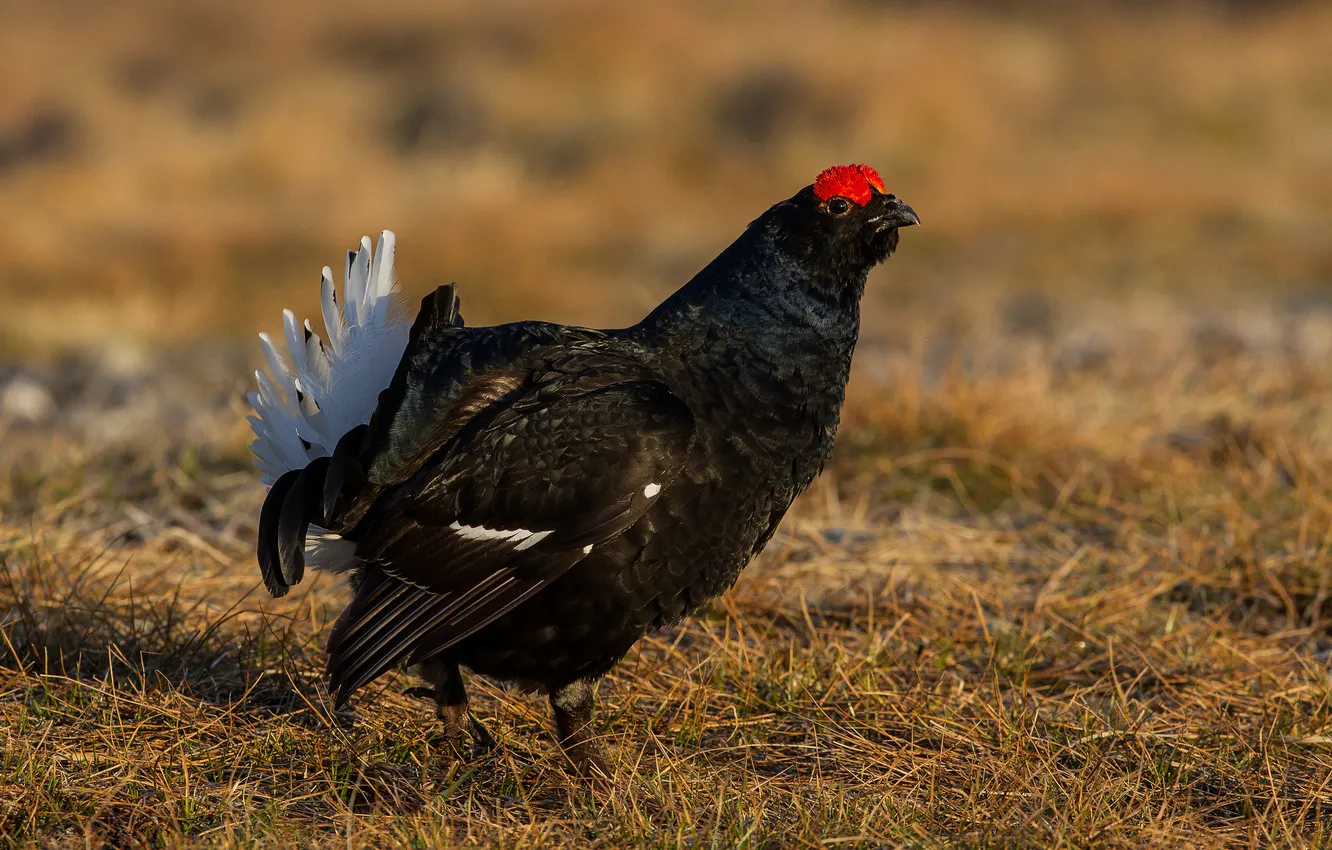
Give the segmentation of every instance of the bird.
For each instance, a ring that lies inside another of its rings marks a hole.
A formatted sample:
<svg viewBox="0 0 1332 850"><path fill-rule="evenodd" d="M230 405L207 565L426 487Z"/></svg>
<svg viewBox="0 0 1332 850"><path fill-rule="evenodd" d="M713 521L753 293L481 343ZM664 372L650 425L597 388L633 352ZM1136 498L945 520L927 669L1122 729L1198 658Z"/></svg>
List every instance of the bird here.
<svg viewBox="0 0 1332 850"><path fill-rule="evenodd" d="M593 713L596 685L646 634L678 622L727 590L772 537L789 506L822 470L832 452L860 323L860 306L869 271L898 249L900 229L921 224L914 209L889 192L875 169L860 164L835 166L752 221L734 242L635 325L606 330L528 320L482 328L464 325L455 283L441 286L424 298L413 322L398 308L392 231L347 253L341 296L326 266L320 284L325 337L284 311L285 357L268 335L259 335L269 372L256 371L252 448L268 491L258 519L257 558L264 585L275 598L302 580L306 567L348 575L353 596L332 627L327 647L328 688L337 709L366 684L400 663L415 665L427 685L407 692L432 699L450 745L486 750L495 740L469 707L463 670L548 695L560 750L579 774L609 776Z"/></svg>

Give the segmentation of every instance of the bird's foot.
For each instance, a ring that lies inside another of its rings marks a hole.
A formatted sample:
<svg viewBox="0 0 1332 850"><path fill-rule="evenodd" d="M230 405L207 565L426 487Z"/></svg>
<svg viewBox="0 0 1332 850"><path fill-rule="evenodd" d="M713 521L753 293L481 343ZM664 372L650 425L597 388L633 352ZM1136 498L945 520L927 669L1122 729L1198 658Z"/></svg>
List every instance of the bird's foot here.
<svg viewBox="0 0 1332 850"><path fill-rule="evenodd" d="M445 728L441 736L459 759L468 760L486 755L496 747L496 741L479 719L469 711L466 704L442 704L437 704L437 716Z"/></svg>
<svg viewBox="0 0 1332 850"><path fill-rule="evenodd" d="M494 738L483 723L473 714L469 710L467 714L469 732L472 739L473 755L486 755L495 749L497 744Z"/></svg>
<svg viewBox="0 0 1332 850"><path fill-rule="evenodd" d="M485 726L469 709L467 702L440 702L437 688L425 687L413 687L403 691L404 695L417 698L430 699L436 703L436 714L444 729L430 737L433 742L445 744L458 758L466 760L487 754L495 748L496 742Z"/></svg>
<svg viewBox="0 0 1332 850"><path fill-rule="evenodd" d="M592 784L599 785L609 783L612 775L606 759L604 748L592 739L562 744L562 748L572 767L579 777Z"/></svg>

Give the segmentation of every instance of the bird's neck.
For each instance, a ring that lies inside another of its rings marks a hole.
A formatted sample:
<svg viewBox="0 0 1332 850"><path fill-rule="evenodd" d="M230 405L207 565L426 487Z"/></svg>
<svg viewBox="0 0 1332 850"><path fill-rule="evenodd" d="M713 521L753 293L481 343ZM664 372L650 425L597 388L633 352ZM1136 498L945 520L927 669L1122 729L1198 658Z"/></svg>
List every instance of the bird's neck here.
<svg viewBox="0 0 1332 850"><path fill-rule="evenodd" d="M772 233L752 225L744 234L628 332L641 339L672 337L684 342L702 333L741 334L777 348L790 348L854 346L859 324L859 309L868 269L826 270L782 252Z"/></svg>
<svg viewBox="0 0 1332 850"><path fill-rule="evenodd" d="M712 387L715 394L744 396L739 402L759 407L750 416L769 414L790 421L796 415L805 425L823 428L836 425L859 329L859 304L865 281L865 271L838 276L806 268L781 253L766 234L752 228L626 334L655 351L654 360L679 376L683 385Z"/></svg>

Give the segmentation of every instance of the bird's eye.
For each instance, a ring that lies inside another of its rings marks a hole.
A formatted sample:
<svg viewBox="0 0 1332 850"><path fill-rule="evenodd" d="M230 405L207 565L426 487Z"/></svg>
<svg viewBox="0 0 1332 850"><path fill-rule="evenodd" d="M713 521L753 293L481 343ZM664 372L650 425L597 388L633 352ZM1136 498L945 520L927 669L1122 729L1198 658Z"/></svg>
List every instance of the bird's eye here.
<svg viewBox="0 0 1332 850"><path fill-rule="evenodd" d="M827 203L827 208L829 212L835 215L844 215L850 210L851 206L850 202L841 197L833 197Z"/></svg>

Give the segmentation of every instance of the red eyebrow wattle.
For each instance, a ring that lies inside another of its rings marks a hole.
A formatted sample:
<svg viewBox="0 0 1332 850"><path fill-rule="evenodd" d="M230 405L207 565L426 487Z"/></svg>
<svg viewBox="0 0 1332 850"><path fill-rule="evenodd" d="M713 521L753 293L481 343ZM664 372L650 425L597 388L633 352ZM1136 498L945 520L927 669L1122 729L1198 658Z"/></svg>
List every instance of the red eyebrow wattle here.
<svg viewBox="0 0 1332 850"><path fill-rule="evenodd" d="M817 197L825 201L836 196L844 197L862 206L868 203L874 191L885 192L884 184L879 174L872 167L862 164L831 166L819 174L814 183L814 191Z"/></svg>

